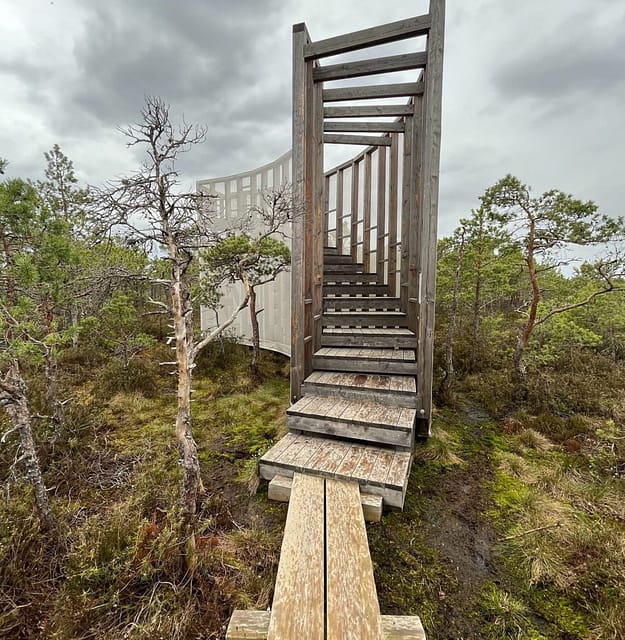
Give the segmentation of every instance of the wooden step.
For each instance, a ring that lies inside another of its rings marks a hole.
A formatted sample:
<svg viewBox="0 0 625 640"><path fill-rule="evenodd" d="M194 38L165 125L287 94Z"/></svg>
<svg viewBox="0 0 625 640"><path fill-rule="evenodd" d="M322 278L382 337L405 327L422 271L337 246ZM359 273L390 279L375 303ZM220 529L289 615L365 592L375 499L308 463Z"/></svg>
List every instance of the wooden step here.
<svg viewBox="0 0 625 640"><path fill-rule="evenodd" d="M375 444L384 444L409 449L413 446L413 427L416 415L416 409L396 406L358 399L346 399L339 396L324 396L306 395L287 410L287 425L291 430L357 440Z"/></svg>
<svg viewBox="0 0 625 640"><path fill-rule="evenodd" d="M324 246L323 252L325 257L325 255L338 255L339 251L337 247L329 246Z"/></svg>
<svg viewBox="0 0 625 640"><path fill-rule="evenodd" d="M335 310L389 310L400 311L400 299L386 296L344 296L340 297L332 296L326 296L323 300L323 305L324 311L332 309Z"/></svg>
<svg viewBox="0 0 625 640"><path fill-rule="evenodd" d="M416 375L415 352L411 349L378 348L360 347L323 347L313 354L313 369L318 370L341 371L368 373L392 373L410 375Z"/></svg>
<svg viewBox="0 0 625 640"><path fill-rule="evenodd" d="M358 264L362 267L362 263L357 263L350 255L338 254L333 255L324 255L324 266L332 265L353 264Z"/></svg>
<svg viewBox="0 0 625 640"><path fill-rule="evenodd" d="M389 405L413 408L418 408L418 400L415 377L411 376L392 374L375 374L344 372L314 371L304 380L302 391L304 395L318 395L326 396L339 393L343 398L350 399L374 401Z"/></svg>
<svg viewBox="0 0 625 640"><path fill-rule="evenodd" d="M370 283L377 284L378 276L376 273L346 273L328 272L324 270L324 284L339 283L361 283L366 284Z"/></svg>
<svg viewBox="0 0 625 640"><path fill-rule="evenodd" d="M382 312L376 311L357 311L353 312L347 311L339 312L324 312L322 318L322 327L407 327L408 321L407 315L403 312L389 311Z"/></svg>
<svg viewBox="0 0 625 640"><path fill-rule="evenodd" d="M319 476L336 478L358 482L361 491L382 497L386 506L401 509L403 506L412 457L410 452L308 435L289 433L260 458L259 469L261 479L270 480L276 475L292 476L297 472Z"/></svg>
<svg viewBox="0 0 625 640"><path fill-rule="evenodd" d="M343 274L364 274L364 266L362 263L350 262L349 263L335 264L324 264L324 274L328 275Z"/></svg>
<svg viewBox="0 0 625 640"><path fill-rule="evenodd" d="M353 346L379 348L389 348L416 349L417 345L416 335L407 328L335 328L327 327L323 329L321 340L321 346L333 346L346 347Z"/></svg>
<svg viewBox="0 0 625 640"><path fill-rule="evenodd" d="M387 284L333 284L324 284L323 291L324 296L337 295L335 296L351 295L360 296L358 295L367 296L373 295L380 296L384 296L389 294L389 289Z"/></svg>

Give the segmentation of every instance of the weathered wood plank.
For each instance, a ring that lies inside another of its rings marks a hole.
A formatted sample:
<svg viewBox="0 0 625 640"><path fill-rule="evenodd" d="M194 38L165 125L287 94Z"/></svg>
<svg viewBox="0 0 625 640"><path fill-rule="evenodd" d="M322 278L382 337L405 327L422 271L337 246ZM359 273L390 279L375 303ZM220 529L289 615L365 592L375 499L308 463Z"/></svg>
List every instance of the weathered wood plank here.
<svg viewBox="0 0 625 640"><path fill-rule="evenodd" d="M365 526L360 500L358 483L331 479L326 481L326 563L327 585L326 593L327 621L326 640L381 640L382 636L381 620Z"/></svg>
<svg viewBox="0 0 625 640"><path fill-rule="evenodd" d="M226 640L266 640L268 632L270 617L270 611L234 610L230 619L226 633Z"/></svg>
<svg viewBox="0 0 625 640"><path fill-rule="evenodd" d="M250 611L234 610L226 635L226 640L265 640L267 636L270 615L270 611ZM425 632L418 616L405 616L381 615L383 640L426 640ZM382 499L377 496L371 496L377 499Z"/></svg>
<svg viewBox="0 0 625 640"><path fill-rule="evenodd" d="M304 54L306 59L318 58L335 55L351 51L408 38L426 35L429 30L431 22L429 14L406 19L321 40L309 44L305 47Z"/></svg>
<svg viewBox="0 0 625 640"><path fill-rule="evenodd" d="M326 121L324 124L324 131L329 132L402 132L404 128L403 122L330 122Z"/></svg>
<svg viewBox="0 0 625 640"><path fill-rule="evenodd" d="M376 146L390 146L391 140L389 136L376 136L356 135L324 134L323 141L326 144L342 144L353 145Z"/></svg>
<svg viewBox="0 0 625 640"><path fill-rule="evenodd" d="M323 102L333 102L353 100L414 96L423 94L424 90L424 82L415 82L413 83L403 83L376 85L372 85L349 87L326 89L323 90Z"/></svg>
<svg viewBox="0 0 625 640"><path fill-rule="evenodd" d="M414 53L390 56L322 66L314 70L313 77L316 82L320 82L332 80L338 80L384 73L389 73L420 68L425 68L427 61L427 53L423 51Z"/></svg>
<svg viewBox="0 0 625 640"><path fill-rule="evenodd" d="M401 105L375 105L342 106L328 106L324 107L324 118L342 118L365 117L390 116L407 116L412 115L413 111L411 104Z"/></svg>
<svg viewBox="0 0 625 640"><path fill-rule="evenodd" d="M268 640L282 640L288 638L306 638L312 640L324 640L324 483L323 478L306 475L296 474L294 478L275 587L274 597L267 636Z"/></svg>
<svg viewBox="0 0 625 640"><path fill-rule="evenodd" d="M293 482L293 478L286 476L277 475L268 483L268 499L279 502L289 502ZM360 499L363 510L363 515L366 522L380 522L383 509L383 497L364 493L360 493ZM231 626L234 619L243 629L249 629L244 625L249 624L249 628L257 629L250 623L255 622L247 616L235 617L236 610L231 619ZM355 453L359 458L362 454L362 448L349 447L345 458ZM340 469L344 467L344 462L341 462L336 471L338 475L345 475L344 473L340 473ZM266 626L269 622L269 612L266 612ZM245 613L255 613L253 612L242 612ZM240 637L245 638L248 636L241 636Z"/></svg>

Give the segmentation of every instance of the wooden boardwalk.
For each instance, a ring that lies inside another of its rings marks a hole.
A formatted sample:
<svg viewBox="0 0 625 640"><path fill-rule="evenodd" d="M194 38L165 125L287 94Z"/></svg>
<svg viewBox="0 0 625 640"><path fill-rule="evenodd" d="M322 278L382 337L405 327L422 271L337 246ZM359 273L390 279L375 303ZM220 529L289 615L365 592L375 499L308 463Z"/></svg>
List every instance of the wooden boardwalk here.
<svg viewBox="0 0 625 640"><path fill-rule="evenodd" d="M426 640L419 617L381 616L378 603L359 489L355 482L298 474L294 476L272 607L271 611L234 611L225 638L230 640Z"/></svg>

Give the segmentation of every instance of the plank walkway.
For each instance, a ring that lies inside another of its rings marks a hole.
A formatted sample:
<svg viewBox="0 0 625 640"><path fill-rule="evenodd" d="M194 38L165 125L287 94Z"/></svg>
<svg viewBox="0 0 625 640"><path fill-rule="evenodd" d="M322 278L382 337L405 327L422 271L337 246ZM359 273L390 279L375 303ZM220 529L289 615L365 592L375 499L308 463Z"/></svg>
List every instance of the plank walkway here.
<svg viewBox="0 0 625 640"><path fill-rule="evenodd" d="M271 612L234 611L226 635L228 640L426 640L418 617L381 616L376 591L359 489L355 482L307 475L296 473L293 482Z"/></svg>

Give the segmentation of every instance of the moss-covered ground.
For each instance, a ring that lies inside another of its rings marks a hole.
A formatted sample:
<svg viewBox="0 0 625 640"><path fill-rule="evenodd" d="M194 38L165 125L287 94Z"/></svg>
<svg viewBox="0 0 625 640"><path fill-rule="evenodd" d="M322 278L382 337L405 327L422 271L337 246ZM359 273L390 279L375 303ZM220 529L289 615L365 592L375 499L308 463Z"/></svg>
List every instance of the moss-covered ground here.
<svg viewBox="0 0 625 640"><path fill-rule="evenodd" d="M288 362L281 357L263 354L262 382L250 377L248 349L228 344L210 350L196 369L193 420L205 488L198 505L197 565L192 576L183 561L177 535L178 455L173 436L174 400L171 377L163 375L146 389L110 391L110 387L75 379L69 427L53 451L40 435L43 466L60 529L55 537L40 534L30 495L22 483L8 481L0 509L0 638L104 639L221 639L233 608L267 608L271 601L287 507L267 501L266 486L257 483L257 459L285 430L284 412L288 402ZM562 413L544 408L485 412L475 381L469 382L456 407L439 409L433 423L433 437L417 446L404 511L387 513L381 522L367 527L382 613L420 615L432 640L539 640L625 639L625 492L623 485L623 411L598 416L591 411ZM4 471L13 463L8 441L0 459Z"/></svg>

